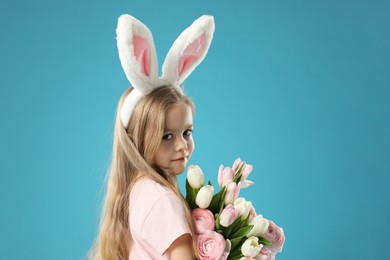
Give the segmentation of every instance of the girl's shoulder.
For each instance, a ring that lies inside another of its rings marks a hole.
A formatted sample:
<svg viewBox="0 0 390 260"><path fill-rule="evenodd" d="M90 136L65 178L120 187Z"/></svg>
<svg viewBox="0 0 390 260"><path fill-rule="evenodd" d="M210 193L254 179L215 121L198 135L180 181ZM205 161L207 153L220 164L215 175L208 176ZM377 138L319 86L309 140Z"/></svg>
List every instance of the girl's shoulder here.
<svg viewBox="0 0 390 260"><path fill-rule="evenodd" d="M184 207L179 206L182 202L175 192L151 179L144 178L137 181L132 188L130 195L130 224L133 231L139 234L143 234L145 232L144 227L146 225L155 226L159 223L160 225L163 218L170 221L179 218L174 222L179 222L180 219L185 219Z"/></svg>
<svg viewBox="0 0 390 260"><path fill-rule="evenodd" d="M165 202L169 201L169 203L177 203L180 201L178 196L170 189L149 178L142 178L135 183L130 193L130 201L134 206L138 208L142 208L146 211L148 211L157 203Z"/></svg>
<svg viewBox="0 0 390 260"><path fill-rule="evenodd" d="M149 178L144 177L144 178L139 179L134 185L132 189L131 193L138 193L149 194L149 195L153 194L157 196L159 195L161 196L163 195L174 194L174 192L168 188Z"/></svg>

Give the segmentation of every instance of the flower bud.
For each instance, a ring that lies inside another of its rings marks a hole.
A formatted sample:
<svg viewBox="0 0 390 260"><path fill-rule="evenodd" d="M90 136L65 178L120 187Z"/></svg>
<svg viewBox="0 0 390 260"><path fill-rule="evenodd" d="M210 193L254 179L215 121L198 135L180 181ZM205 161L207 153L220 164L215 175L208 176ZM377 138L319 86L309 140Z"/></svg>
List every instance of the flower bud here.
<svg viewBox="0 0 390 260"><path fill-rule="evenodd" d="M214 190L213 186L207 185L208 186L203 186L199 191L196 197L196 199L195 201L197 206L201 208L206 208L210 205L212 198L214 194Z"/></svg>
<svg viewBox="0 0 390 260"><path fill-rule="evenodd" d="M258 237L261 236L268 231L269 223L270 222L261 215L258 215L252 219L248 224L251 225L253 225L253 227L248 233L246 236L249 237L254 236Z"/></svg>
<svg viewBox="0 0 390 260"><path fill-rule="evenodd" d="M240 190L240 185L238 185L234 182L231 182L226 188L225 202L224 200L225 205L232 204L237 198L239 194Z"/></svg>
<svg viewBox="0 0 390 260"><path fill-rule="evenodd" d="M221 213L220 217L220 225L226 227L227 227L233 223L236 219L238 215L238 213L237 211L232 204L229 204L229 205L225 207Z"/></svg>
<svg viewBox="0 0 390 260"><path fill-rule="evenodd" d="M234 162L232 168L236 174L236 170L237 171L240 164L241 163L241 159L239 158L237 158Z"/></svg>
<svg viewBox="0 0 390 260"><path fill-rule="evenodd" d="M240 158L237 158L234 163L232 167L233 170L236 175L238 171L241 167L241 171L240 173L242 177L241 178L242 183L244 181L245 181L251 172L253 168L253 166L242 161L241 160Z"/></svg>
<svg viewBox="0 0 390 260"><path fill-rule="evenodd" d="M263 247L263 245L258 243L259 238L257 237L250 237L242 244L241 251L244 256L249 257L254 257L258 255Z"/></svg>
<svg viewBox="0 0 390 260"><path fill-rule="evenodd" d="M234 176L234 171L230 168L228 167L224 168L222 164L219 169L218 176L218 183L220 187L228 186L229 184L233 182Z"/></svg>
<svg viewBox="0 0 390 260"><path fill-rule="evenodd" d="M249 175L252 171L253 170L253 166L245 163L244 161L245 164L244 167L243 167L241 172L242 176L241 181L242 181L246 180Z"/></svg>
<svg viewBox="0 0 390 260"><path fill-rule="evenodd" d="M190 165L187 172L187 179L190 185L193 189L197 189L203 186L204 182L204 176L202 171L200 167L196 165Z"/></svg>
<svg viewBox="0 0 390 260"><path fill-rule="evenodd" d="M234 206L237 211L239 216L243 216L242 217L244 220L248 215L251 209L252 205L253 204L249 201L247 201L243 198L239 198L234 201Z"/></svg>

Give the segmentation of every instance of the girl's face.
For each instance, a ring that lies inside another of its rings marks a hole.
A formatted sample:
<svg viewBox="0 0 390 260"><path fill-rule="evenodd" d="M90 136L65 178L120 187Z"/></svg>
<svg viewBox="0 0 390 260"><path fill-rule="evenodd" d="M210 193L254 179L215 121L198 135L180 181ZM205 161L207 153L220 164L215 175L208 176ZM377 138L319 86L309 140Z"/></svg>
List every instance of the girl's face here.
<svg viewBox="0 0 390 260"><path fill-rule="evenodd" d="M194 143L192 135L193 125L193 117L191 107L184 103L174 104L168 111L165 120L164 133L161 142L154 159L156 164L161 168L175 175L183 173L194 148Z"/></svg>

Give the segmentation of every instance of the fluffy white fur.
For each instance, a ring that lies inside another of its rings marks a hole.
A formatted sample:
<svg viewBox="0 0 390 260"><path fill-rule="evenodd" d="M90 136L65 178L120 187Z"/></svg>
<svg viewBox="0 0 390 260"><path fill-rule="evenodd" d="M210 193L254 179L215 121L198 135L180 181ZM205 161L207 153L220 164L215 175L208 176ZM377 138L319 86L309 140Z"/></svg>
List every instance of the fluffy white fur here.
<svg viewBox="0 0 390 260"><path fill-rule="evenodd" d="M163 73L161 78L158 77L158 65L157 56L152 34L148 28L141 22L132 16L126 14L120 16L118 20L117 32L117 43L120 60L123 68L127 77L134 89L125 100L120 113L122 124L126 129L134 108L140 100L154 89L164 85L170 85L178 88L204 58L210 46L213 36L214 28L214 21L213 17L204 15L194 21L192 25L182 32L170 49L163 64ZM205 35L205 47L198 57L187 70L184 71L182 75L179 75L178 68L179 61L186 47L203 34ZM134 53L134 47L133 36L135 35L140 36L146 40L149 46L150 52L150 72L148 76L143 73Z"/></svg>
<svg viewBox="0 0 390 260"><path fill-rule="evenodd" d="M163 64L162 71L163 72L162 77L168 81L174 83L178 85L182 84L184 81L200 63L206 55L212 40L215 28L214 23L214 18L211 16L204 15L194 21L192 25L182 32L173 44L169 51ZM178 64L179 60L183 53L186 47L203 34L204 33L206 37L205 42L206 46L203 52L194 64L180 76L178 74Z"/></svg>

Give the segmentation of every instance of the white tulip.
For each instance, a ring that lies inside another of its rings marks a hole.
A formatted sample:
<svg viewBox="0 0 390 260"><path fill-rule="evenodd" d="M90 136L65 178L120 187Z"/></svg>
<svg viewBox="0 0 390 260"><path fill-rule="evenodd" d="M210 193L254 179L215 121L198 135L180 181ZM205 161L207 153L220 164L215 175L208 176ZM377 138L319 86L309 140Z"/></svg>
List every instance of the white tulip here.
<svg viewBox="0 0 390 260"><path fill-rule="evenodd" d="M241 248L241 251L244 256L249 257L254 257L258 255L263 247L263 245L262 244L258 244L258 237L249 237L243 244Z"/></svg>
<svg viewBox="0 0 390 260"><path fill-rule="evenodd" d="M202 171L200 167L196 165L190 165L188 169L187 175L187 179L190 185L193 189L197 189L203 186L204 182L204 176Z"/></svg>
<svg viewBox="0 0 390 260"><path fill-rule="evenodd" d="M252 207L252 203L249 201L247 201L243 198L239 198L234 201L234 206L238 213L238 215L242 216L243 219L245 219L248 215Z"/></svg>
<svg viewBox="0 0 390 260"><path fill-rule="evenodd" d="M210 205L212 198L214 194L214 187L209 185L202 187L199 191L196 197L196 201L195 199L196 205L197 205L201 208L205 209L206 208Z"/></svg>
<svg viewBox="0 0 390 260"><path fill-rule="evenodd" d="M253 226L254 227L250 230L246 236L249 237L254 236L258 237L263 235L264 233L268 231L269 223L270 222L261 215L258 215L252 219L248 224Z"/></svg>

